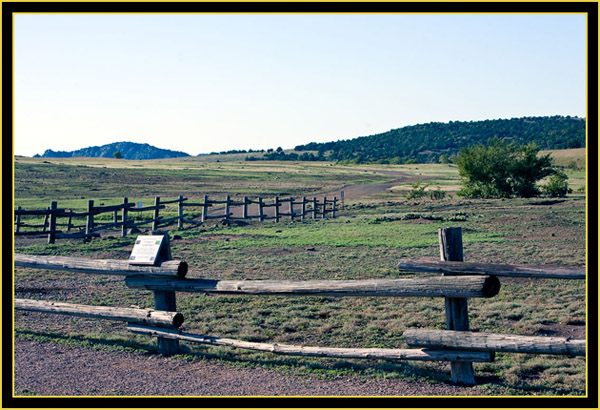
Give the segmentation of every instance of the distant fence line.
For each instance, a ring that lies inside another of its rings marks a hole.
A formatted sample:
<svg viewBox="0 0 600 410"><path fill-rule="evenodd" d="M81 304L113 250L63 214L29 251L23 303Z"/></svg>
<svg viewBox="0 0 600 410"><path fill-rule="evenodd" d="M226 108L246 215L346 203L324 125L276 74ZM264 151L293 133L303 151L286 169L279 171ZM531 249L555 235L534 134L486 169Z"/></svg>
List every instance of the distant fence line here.
<svg viewBox="0 0 600 410"><path fill-rule="evenodd" d="M87 210L83 212L76 212L71 209L58 208L57 201L52 201L49 208L42 210L24 210L19 206L14 212L14 235L47 235L49 244L60 238L89 238L99 236L99 231L110 229L121 230L121 236L126 237L128 229L150 224L154 230L177 222L178 229L183 229L185 223L199 225L211 219L232 220L244 220L257 219L261 221L274 219L278 223L282 217L289 217L291 221L297 218L303 220L309 218L315 219L328 217L336 218L338 197L331 199L323 198L322 202L315 197L311 198L304 197L300 200L275 196L271 204L259 196L255 201L244 196L242 201L234 201L228 194L225 200L211 200L206 194L202 202L192 202L180 194L176 200L162 200L157 195L152 206L141 206L142 202L129 202L126 196L121 204L106 206L96 206L93 200L88 200ZM166 218L160 215L160 210L165 208L169 204L177 204L177 216ZM148 212L153 211L152 218L137 222L130 216L132 212ZM43 217L43 223L25 223L22 219L26 217ZM103 214L112 214L112 222L100 222L94 217ZM194 216L184 213L185 208L194 208L201 209L200 215ZM223 212L219 209L209 215L209 209L215 205L224 205ZM85 223L80 225L73 223L78 218L85 219ZM241 213L232 213L232 207L241 207ZM287 203L287 212L280 208ZM258 214L249 213L253 207Z"/></svg>

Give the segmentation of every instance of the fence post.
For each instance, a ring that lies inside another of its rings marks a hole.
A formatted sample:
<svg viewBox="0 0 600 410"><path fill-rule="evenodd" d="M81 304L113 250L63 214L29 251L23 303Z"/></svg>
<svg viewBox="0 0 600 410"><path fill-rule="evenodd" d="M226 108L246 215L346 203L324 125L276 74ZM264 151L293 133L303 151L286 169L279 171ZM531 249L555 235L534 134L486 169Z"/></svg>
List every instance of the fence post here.
<svg viewBox="0 0 600 410"><path fill-rule="evenodd" d="M226 198L226 205L224 218L227 219L225 220L229 219L230 209L230 195L227 195Z"/></svg>
<svg viewBox="0 0 600 410"><path fill-rule="evenodd" d="M184 199L183 195L179 195L178 200L178 229L183 229L183 203Z"/></svg>
<svg viewBox="0 0 600 410"><path fill-rule="evenodd" d="M279 214L279 207L280 205L279 198L277 195L275 198L275 216L276 222L279 222L280 217Z"/></svg>
<svg viewBox="0 0 600 410"><path fill-rule="evenodd" d="M163 311L174 312L177 310L176 305L175 291L153 291L154 295L154 309ZM158 352L165 356L176 354L179 352L179 341L175 340L158 337Z"/></svg>
<svg viewBox="0 0 600 410"><path fill-rule="evenodd" d="M336 216L336 211L337 197L334 197L333 202L332 218L335 218Z"/></svg>
<svg viewBox="0 0 600 410"><path fill-rule="evenodd" d="M47 243L50 244L55 244L56 222L57 203L56 201L52 201L50 206L49 225L48 238Z"/></svg>
<svg viewBox="0 0 600 410"><path fill-rule="evenodd" d="M303 220L305 219L306 205L306 197L302 197L302 214L301 219Z"/></svg>
<svg viewBox="0 0 600 410"><path fill-rule="evenodd" d="M317 203L318 205L317 198L315 197L313 197L313 215L312 219L316 219L317 217Z"/></svg>
<svg viewBox="0 0 600 410"><path fill-rule="evenodd" d="M325 196L323 199L324 203L323 201L323 206L322 219L325 219L326 217L327 198Z"/></svg>
<svg viewBox="0 0 600 410"><path fill-rule="evenodd" d="M160 198L161 197L157 196L155 198L155 204L154 202L155 208L153 213L153 217L154 221L152 223L152 230L157 230L159 223L156 219L159 218L159 212Z"/></svg>
<svg viewBox="0 0 600 410"><path fill-rule="evenodd" d="M122 237L126 237L127 233L127 227L128 207L127 209L126 205L128 202L128 198L124 196L123 200L122 219L122 229L121 235Z"/></svg>
<svg viewBox="0 0 600 410"><path fill-rule="evenodd" d="M205 195L204 197L203 210L201 220L201 222L205 222L207 218L208 214L208 195Z"/></svg>
<svg viewBox="0 0 600 410"><path fill-rule="evenodd" d="M293 204L294 198L290 197L289 200L289 211L291 220L295 219L294 218Z"/></svg>
<svg viewBox="0 0 600 410"><path fill-rule="evenodd" d="M177 312L176 301L176 295L175 291L153 291L154 295L154 309L171 312ZM163 355L167 356L179 353L179 341L177 340L169 339L158 337L158 352ZM163 233L164 237L164 249L160 251L163 256L162 260L169 259L171 258L170 244L168 233ZM159 232L152 232L152 234L159 234Z"/></svg>
<svg viewBox="0 0 600 410"><path fill-rule="evenodd" d="M456 228L439 228L438 232L439 236L440 252L440 257L442 261L463 261L462 228L458 227ZM448 330L469 331L468 306L466 298L451 298L445 297L446 321L446 326ZM465 385L475 385L472 362L451 362L451 373L453 382Z"/></svg>
<svg viewBox="0 0 600 410"><path fill-rule="evenodd" d="M19 214L16 215L15 226L15 233L19 233L20 231L21 215ZM19 206L18 205L17 210L21 210L22 208L23 207Z"/></svg>
<svg viewBox="0 0 600 410"><path fill-rule="evenodd" d="M46 232L47 227L49 222L49 215L47 212L44 216L43 226L42 231L45 232ZM45 209L48 210L50 210L50 207L49 207Z"/></svg>
<svg viewBox="0 0 600 410"><path fill-rule="evenodd" d="M258 198L259 206L259 221L264 221L263 205L263 201L261 197Z"/></svg>
<svg viewBox="0 0 600 410"><path fill-rule="evenodd" d="M243 219L247 219L248 215L248 199L245 195L244 198L243 210L242 217Z"/></svg>
<svg viewBox="0 0 600 410"><path fill-rule="evenodd" d="M92 200L88 200L87 215L86 225L85 232L85 236L86 236L85 240L87 240L91 239L91 235L93 231L94 221L93 209L94 207L94 201Z"/></svg>

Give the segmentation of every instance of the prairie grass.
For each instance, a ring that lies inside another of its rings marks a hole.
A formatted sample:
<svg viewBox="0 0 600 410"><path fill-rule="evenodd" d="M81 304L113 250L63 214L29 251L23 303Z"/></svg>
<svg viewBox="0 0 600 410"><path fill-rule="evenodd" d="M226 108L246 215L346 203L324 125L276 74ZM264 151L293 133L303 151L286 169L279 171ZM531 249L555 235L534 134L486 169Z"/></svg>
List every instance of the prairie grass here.
<svg viewBox="0 0 600 410"><path fill-rule="evenodd" d="M418 274L397 270L397 259L411 257L439 258L438 227L462 226L465 260L481 262L572 265L583 266L586 261L586 230L585 195L572 195L563 199L468 200L457 198L408 200L393 188L361 198L348 198L336 219L250 223L245 226L225 226L217 222L178 230L170 226L172 257L186 260L190 266L188 277L219 279L356 279L412 277ZM19 160L15 167L15 204L25 207L48 206L50 200L59 200L59 207L84 207L88 198L107 205L119 203L126 194L132 201L147 200L153 194L169 199L191 190L197 195L248 192L258 196L286 191L293 193L323 192L349 184L397 181L403 176L384 172L401 172L412 177L427 177L441 186L450 186L459 180L455 169L447 165L373 166L332 166L328 164L216 163L186 159L118 168L115 160L90 161L84 168L76 159L45 164L40 160ZM407 347L401 334L411 327L445 329L444 300L435 298L232 296L177 293L177 307L186 317L182 331L252 341L338 347ZM585 337L586 312L586 283L582 281L515 279L500 278L503 287L494 299L469 299L470 326L473 331L534 335ZM181 360L213 360L229 366L262 367L326 378L349 374L365 377L398 378L446 384L451 376L449 363L434 363L344 360L279 356L263 353L182 343ZM490 395L585 395L585 359L546 355L498 354L494 363L475 363L478 387ZM152 308L152 292L128 289L121 278L32 269L15 268L14 289L16 297L113 306ZM137 349L155 352L155 340L128 332L123 324L17 311L15 315L16 337L72 344L95 349ZM77 240L59 240L53 245L45 245L45 239L20 239L15 242L15 252L104 258L127 259L136 236L122 237L110 232L87 243Z"/></svg>

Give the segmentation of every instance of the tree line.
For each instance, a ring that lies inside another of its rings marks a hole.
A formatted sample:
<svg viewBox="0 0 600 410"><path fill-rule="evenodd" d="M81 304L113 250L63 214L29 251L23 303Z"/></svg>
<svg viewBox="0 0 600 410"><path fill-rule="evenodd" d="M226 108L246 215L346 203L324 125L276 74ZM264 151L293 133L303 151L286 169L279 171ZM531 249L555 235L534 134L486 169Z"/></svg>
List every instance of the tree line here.
<svg viewBox="0 0 600 410"><path fill-rule="evenodd" d="M465 122L453 121L446 123L435 122L394 129L384 133L333 142L298 145L294 148L295 152L285 153L280 147L276 150L269 150L261 156L247 156L246 160L335 161L343 163L388 163L393 164L446 162L451 157L456 156L461 148L485 143L492 138L498 138L521 144L535 143L538 148L542 150L576 148L585 147L585 119L571 116L551 116L547 117L529 117Z"/></svg>

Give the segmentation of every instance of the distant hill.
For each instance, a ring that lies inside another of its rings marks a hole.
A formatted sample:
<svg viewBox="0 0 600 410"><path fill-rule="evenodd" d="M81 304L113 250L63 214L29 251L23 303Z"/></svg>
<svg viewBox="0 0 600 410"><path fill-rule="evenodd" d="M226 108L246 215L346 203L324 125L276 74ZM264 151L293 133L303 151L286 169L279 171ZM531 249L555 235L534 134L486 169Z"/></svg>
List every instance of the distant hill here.
<svg viewBox="0 0 600 410"><path fill-rule="evenodd" d="M166 158L185 157L190 155L183 152L157 148L148 144L142 144L130 142L117 142L101 146L95 146L72 151L55 151L48 149L40 157L64 158L69 157L94 157L113 158L114 152L120 152L124 159L137 160L157 159Z"/></svg>
<svg viewBox="0 0 600 410"><path fill-rule="evenodd" d="M404 127L378 134L333 142L321 143L311 143L294 147L299 153L270 152L261 157L246 158L250 160L263 159L296 160L328 160L357 163L374 162L384 163L437 162L456 154L461 148L482 143L495 136L522 144L533 141L543 150L578 148L585 148L585 119L567 116L554 116L550 117L529 117L478 121L441 123L437 122Z"/></svg>

